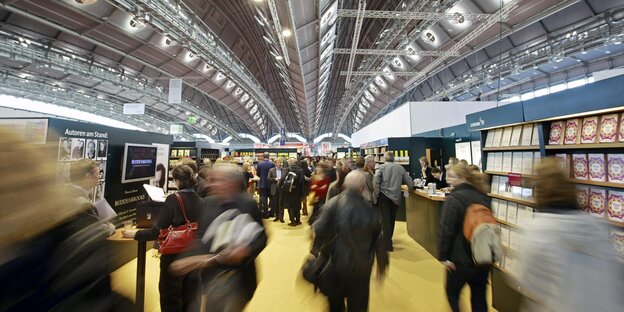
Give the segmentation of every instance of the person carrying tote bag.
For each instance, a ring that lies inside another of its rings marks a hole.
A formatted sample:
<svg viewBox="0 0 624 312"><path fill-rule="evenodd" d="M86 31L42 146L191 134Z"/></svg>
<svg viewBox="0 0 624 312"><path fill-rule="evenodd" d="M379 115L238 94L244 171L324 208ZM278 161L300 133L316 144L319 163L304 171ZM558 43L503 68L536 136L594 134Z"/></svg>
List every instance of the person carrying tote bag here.
<svg viewBox="0 0 624 312"><path fill-rule="evenodd" d="M193 188L197 183L197 179L192 169L186 165L181 165L174 168L172 172L173 179L179 191L175 194L169 195L165 201L155 225L149 229L137 231L123 231L124 236L133 238L140 241L153 241L158 239L161 233L170 235L169 240L175 242L180 239L173 239L174 234L183 234L188 227L192 228L195 222L195 228L200 215L200 211L202 206L201 199L195 192ZM169 269L170 264L175 261L183 250L181 246L175 247L168 242L161 251L159 288L161 311L199 311L201 302L201 285L198 272L193 272L180 276L172 274Z"/></svg>

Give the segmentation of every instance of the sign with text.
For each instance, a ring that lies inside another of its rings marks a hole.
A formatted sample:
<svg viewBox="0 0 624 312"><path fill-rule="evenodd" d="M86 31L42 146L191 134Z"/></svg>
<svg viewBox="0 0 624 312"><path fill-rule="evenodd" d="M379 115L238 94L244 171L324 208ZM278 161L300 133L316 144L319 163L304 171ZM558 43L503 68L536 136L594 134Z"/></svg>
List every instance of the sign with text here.
<svg viewBox="0 0 624 312"><path fill-rule="evenodd" d="M509 186L512 187L516 186L517 187L522 187L522 174L510 173L509 172L508 177Z"/></svg>
<svg viewBox="0 0 624 312"><path fill-rule="evenodd" d="M145 104L141 103L126 103L125 105L124 103L123 114L126 115L141 115L145 114Z"/></svg>
<svg viewBox="0 0 624 312"><path fill-rule="evenodd" d="M174 125L170 125L170 134L172 135L174 135L179 134L177 135L183 134L184 130L184 129L183 125L177 124L172 124Z"/></svg>
<svg viewBox="0 0 624 312"><path fill-rule="evenodd" d="M182 79L170 79L169 84L168 104L181 104L182 83Z"/></svg>

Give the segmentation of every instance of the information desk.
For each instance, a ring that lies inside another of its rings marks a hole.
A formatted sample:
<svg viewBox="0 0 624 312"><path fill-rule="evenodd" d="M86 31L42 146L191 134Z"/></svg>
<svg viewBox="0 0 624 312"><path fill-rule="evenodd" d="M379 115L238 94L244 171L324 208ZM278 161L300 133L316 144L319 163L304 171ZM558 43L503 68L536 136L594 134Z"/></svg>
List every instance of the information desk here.
<svg viewBox="0 0 624 312"><path fill-rule="evenodd" d="M441 211L444 200L443 192L436 195L430 195L421 190L416 190L406 198L406 216L407 230L409 235L432 255L437 258L438 254L438 250L437 246Z"/></svg>
<svg viewBox="0 0 624 312"><path fill-rule="evenodd" d="M144 311L145 283L145 270L146 262L147 242L143 241L137 241L131 238L123 238L122 233L123 229L117 229L115 233L107 239L110 241L122 243L126 244L130 244L137 243L137 268L136 289L136 293L135 302L137 307L137 311L141 312Z"/></svg>

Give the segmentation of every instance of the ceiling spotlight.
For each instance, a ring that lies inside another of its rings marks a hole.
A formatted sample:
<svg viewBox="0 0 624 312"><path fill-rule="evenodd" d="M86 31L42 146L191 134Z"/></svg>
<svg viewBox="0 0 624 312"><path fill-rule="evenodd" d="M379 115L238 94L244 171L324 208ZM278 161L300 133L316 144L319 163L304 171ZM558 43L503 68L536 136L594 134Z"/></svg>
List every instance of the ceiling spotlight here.
<svg viewBox="0 0 624 312"><path fill-rule="evenodd" d="M175 46L177 43L177 41L171 37L171 36L167 34L165 37L164 41L165 45L170 46Z"/></svg>
<svg viewBox="0 0 624 312"><path fill-rule="evenodd" d="M281 55L277 55L276 57L275 55L275 59L279 61L279 60L283 60L283 57Z"/></svg>
<svg viewBox="0 0 624 312"><path fill-rule="evenodd" d="M87 5L96 3L98 1L96 0L76 0L74 1L80 4L84 4Z"/></svg>
<svg viewBox="0 0 624 312"><path fill-rule="evenodd" d="M265 0L254 0L254 2L259 3L263 2Z"/></svg>
<svg viewBox="0 0 624 312"><path fill-rule="evenodd" d="M287 28L284 28L282 31L282 36L286 38L290 37L292 34L291 30Z"/></svg>
<svg viewBox="0 0 624 312"><path fill-rule="evenodd" d="M436 41L436 39L432 32L427 32L425 35L428 40L432 43Z"/></svg>
<svg viewBox="0 0 624 312"><path fill-rule="evenodd" d="M145 27L145 23L139 18L135 16L130 21L130 26L134 28L141 28Z"/></svg>
<svg viewBox="0 0 624 312"><path fill-rule="evenodd" d="M462 14L458 12L456 12L455 14L454 12L454 17L456 22L459 24L461 24L465 22L465 18L464 18L463 14Z"/></svg>

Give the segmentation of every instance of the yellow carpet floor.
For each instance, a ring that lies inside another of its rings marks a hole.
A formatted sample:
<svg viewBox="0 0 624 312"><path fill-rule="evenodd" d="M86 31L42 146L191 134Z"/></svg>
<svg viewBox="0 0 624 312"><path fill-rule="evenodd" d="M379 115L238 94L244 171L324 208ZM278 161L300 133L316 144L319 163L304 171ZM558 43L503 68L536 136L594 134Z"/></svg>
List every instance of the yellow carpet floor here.
<svg viewBox="0 0 624 312"><path fill-rule="evenodd" d="M265 224L269 237L269 243L257 260L259 284L254 297L247 307L246 311L255 312L328 311L325 298L322 294L313 292L313 287L301 278L300 267L310 248L310 230L305 219L301 220L307 225L294 228L278 222L274 223L269 220ZM374 274L371 281L370 311L428 311L449 311L444 292L444 267L407 234L405 222L397 222L394 237L395 252L390 253L390 265L388 274L382 284L378 282ZM149 250L147 259L145 311L159 311L158 282L159 266L157 257L153 257L155 250ZM136 259L111 274L113 289L117 292L134 300L136 268ZM462 311L470 311L469 302L469 291L467 286L462 294Z"/></svg>

